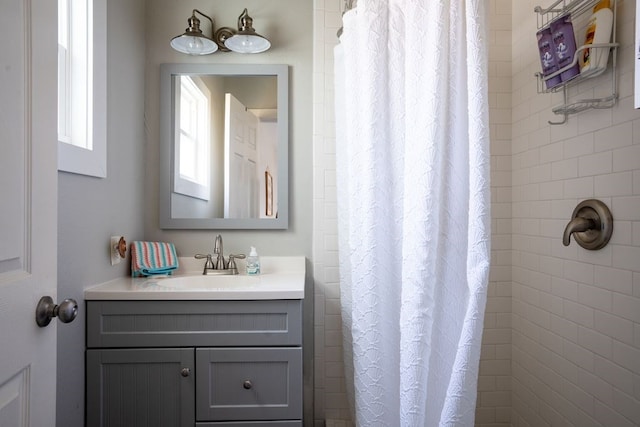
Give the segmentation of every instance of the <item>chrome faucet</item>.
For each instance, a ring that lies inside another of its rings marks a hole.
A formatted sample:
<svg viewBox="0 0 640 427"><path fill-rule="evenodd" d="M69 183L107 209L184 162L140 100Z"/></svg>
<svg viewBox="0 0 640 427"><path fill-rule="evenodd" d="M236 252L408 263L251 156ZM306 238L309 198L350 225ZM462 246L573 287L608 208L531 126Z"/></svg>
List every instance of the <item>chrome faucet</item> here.
<svg viewBox="0 0 640 427"><path fill-rule="evenodd" d="M221 235L216 235L213 252L216 257L215 263L211 254L206 255L202 254L196 254L195 259L206 259L203 271L203 275L233 275L238 274L237 265L236 267L235 259L243 259L247 256L243 254L229 254L229 262L225 261L223 250L223 243Z"/></svg>
<svg viewBox="0 0 640 427"><path fill-rule="evenodd" d="M224 259L223 250L223 243L221 235L218 234L215 239L214 248L214 253L217 257L215 265L215 269L219 270L223 270L227 267Z"/></svg>

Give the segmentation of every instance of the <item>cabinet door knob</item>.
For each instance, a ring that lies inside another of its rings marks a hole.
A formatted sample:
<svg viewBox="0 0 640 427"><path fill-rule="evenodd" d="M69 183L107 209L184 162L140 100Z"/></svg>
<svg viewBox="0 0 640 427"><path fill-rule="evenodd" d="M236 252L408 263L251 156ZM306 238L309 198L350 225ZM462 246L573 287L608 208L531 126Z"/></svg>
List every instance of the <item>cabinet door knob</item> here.
<svg viewBox="0 0 640 427"><path fill-rule="evenodd" d="M252 388L252 384L250 380L245 380L243 383L243 387L248 390Z"/></svg>
<svg viewBox="0 0 640 427"><path fill-rule="evenodd" d="M181 371L181 375L184 377L188 377L190 374L190 368L182 368Z"/></svg>

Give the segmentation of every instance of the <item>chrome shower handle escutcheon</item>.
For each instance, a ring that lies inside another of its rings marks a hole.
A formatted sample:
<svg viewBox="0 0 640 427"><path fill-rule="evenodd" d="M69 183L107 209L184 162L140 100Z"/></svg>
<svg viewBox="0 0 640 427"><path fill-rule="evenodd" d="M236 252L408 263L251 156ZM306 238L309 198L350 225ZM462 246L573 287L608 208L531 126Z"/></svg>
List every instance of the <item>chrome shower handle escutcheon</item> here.
<svg viewBox="0 0 640 427"><path fill-rule="evenodd" d="M567 247L570 243L570 238L573 233L576 242L585 249L592 250L597 250L603 248L610 240L613 230L613 219L610 211L604 203L595 199L589 199L582 202L574 209L571 220L565 228L563 235L563 245Z"/></svg>

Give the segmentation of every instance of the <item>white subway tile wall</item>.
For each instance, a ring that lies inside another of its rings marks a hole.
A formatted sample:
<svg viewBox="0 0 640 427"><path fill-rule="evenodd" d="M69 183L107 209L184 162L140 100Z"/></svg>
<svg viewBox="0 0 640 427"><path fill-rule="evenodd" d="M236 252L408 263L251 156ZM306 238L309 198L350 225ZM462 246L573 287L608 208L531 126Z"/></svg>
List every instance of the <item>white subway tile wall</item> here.
<svg viewBox="0 0 640 427"><path fill-rule="evenodd" d="M476 410L476 426L508 426L511 420L511 335L512 321L511 316L512 246L511 235L513 224L511 210L513 199L511 188L512 174L511 124L514 116L521 113L512 109L511 90L512 83L511 70L511 47L512 29L510 0L489 0L489 26L489 92L491 151L492 246L490 280L484 327L478 384L478 390Z"/></svg>
<svg viewBox="0 0 640 427"><path fill-rule="evenodd" d="M351 418L345 391L340 306L340 293L338 271L335 157L335 128L333 82L333 49L337 42L336 32L341 25L342 0L314 0L314 63L313 104L314 110L313 133L313 177L314 181L313 262L316 304L314 316L315 332L315 355L314 426L323 427L328 419L327 426L347 427Z"/></svg>
<svg viewBox="0 0 640 427"><path fill-rule="evenodd" d="M532 73L540 68L535 40L536 22L533 10L536 5L549 6L543 2L514 0L511 20L513 24L512 53L513 150L512 259L513 284L512 305L512 426L640 426L640 294L637 289L640 272L640 181L640 112L633 109L634 35L635 1L618 0L617 38L621 45L618 53L619 101L613 109L588 111L570 116L568 124L550 127L546 121L559 119L550 110L562 101L557 95L537 94ZM569 247L562 246L561 236L574 208L582 199L595 197L609 204L614 218L614 234L608 247L594 252L581 248L572 240ZM580 85L572 94L575 98L590 97L611 89L609 73Z"/></svg>
<svg viewBox="0 0 640 427"><path fill-rule="evenodd" d="M570 117L567 124L551 127L546 121L559 119L550 110L562 101L560 95L537 94L533 74L539 67L535 41L536 21L533 9L539 2L516 0L489 0L490 12L489 92L492 163L492 265L478 386L476 426L636 426L640 424L640 113L633 109L633 45L635 2L627 0L618 1L618 68L620 101L611 110L592 110ZM333 104L333 54L342 6L341 0L315 0L314 107L314 273L316 298L315 426L323 426L325 419L348 421L350 417L345 393L337 269L335 181L335 150ZM581 199L596 197L608 204L616 221L610 246L596 252L585 251L573 242L569 247L562 246L561 235L573 209ZM579 88L597 94L610 87L606 74Z"/></svg>

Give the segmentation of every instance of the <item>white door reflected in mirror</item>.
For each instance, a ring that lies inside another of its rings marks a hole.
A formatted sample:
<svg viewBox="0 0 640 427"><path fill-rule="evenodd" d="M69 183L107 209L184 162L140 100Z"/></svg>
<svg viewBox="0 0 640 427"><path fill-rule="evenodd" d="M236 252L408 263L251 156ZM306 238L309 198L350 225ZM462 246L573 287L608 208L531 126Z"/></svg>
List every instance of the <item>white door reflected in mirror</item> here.
<svg viewBox="0 0 640 427"><path fill-rule="evenodd" d="M277 110L271 109L251 110L231 94L227 93L225 97L225 136L224 140L225 164L224 218L274 218L273 210L267 210L268 193L267 172L273 177L273 170L277 170L276 155L277 151L276 140ZM277 204L277 199L272 196L268 202ZM277 171L274 178L277 179Z"/></svg>

